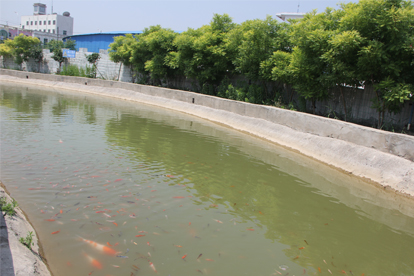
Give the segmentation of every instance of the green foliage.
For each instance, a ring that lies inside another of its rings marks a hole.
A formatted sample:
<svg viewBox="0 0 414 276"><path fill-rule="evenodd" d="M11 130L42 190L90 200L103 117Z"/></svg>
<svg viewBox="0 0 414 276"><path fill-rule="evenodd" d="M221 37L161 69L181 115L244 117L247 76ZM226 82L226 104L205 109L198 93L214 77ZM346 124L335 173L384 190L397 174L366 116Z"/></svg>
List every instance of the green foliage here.
<svg viewBox="0 0 414 276"><path fill-rule="evenodd" d="M34 245L33 240L33 233L34 232L30 231L25 238L21 237L20 237L19 241L29 249L31 250L32 245Z"/></svg>
<svg viewBox="0 0 414 276"><path fill-rule="evenodd" d="M7 202L6 198L0 198L0 203L2 212L5 212L5 216L6 215L12 216L16 214L16 210L15 209L18 205L16 201L13 198L11 203L7 203Z"/></svg>
<svg viewBox="0 0 414 276"><path fill-rule="evenodd" d="M235 67L235 70L245 75L250 79L255 80L271 80L271 76L266 73L265 67L260 65L272 56L273 52L278 51L290 52L292 48L288 33L291 26L286 23L278 23L278 21L270 16L267 16L266 20L255 19L246 21L231 30L226 37L226 48Z"/></svg>
<svg viewBox="0 0 414 276"><path fill-rule="evenodd" d="M94 78L95 76L96 71L94 71L92 67L87 66L84 68L79 68L78 66L74 65L68 65L63 67L59 74L61 75L72 76L86 77L90 78Z"/></svg>
<svg viewBox="0 0 414 276"><path fill-rule="evenodd" d="M97 69L97 64L100 58L100 57L99 53L93 53L89 55L86 55L86 57L88 61L92 66L91 67L92 71L90 76L89 74L88 77L95 78L98 70Z"/></svg>
<svg viewBox="0 0 414 276"><path fill-rule="evenodd" d="M61 50L59 49L63 49L76 50L76 41L69 39L65 41L57 40L52 40L48 42L45 46L45 48L50 50L51 53L56 53L54 52Z"/></svg>
<svg viewBox="0 0 414 276"><path fill-rule="evenodd" d="M172 68L177 69L181 69L186 77L197 79L201 87L206 83L214 85L218 85L224 77L234 71L234 66L225 45L224 41L228 32L232 30L237 25L232 23L232 19L226 14L222 15L215 14L209 25L205 25L196 30L190 28L175 38L174 44L178 50L171 52L168 56L168 65Z"/></svg>
<svg viewBox="0 0 414 276"><path fill-rule="evenodd" d="M38 38L34 37L25 36L24 34L20 34L20 35L15 37L13 40L7 39L4 44L0 44L0 54L4 57L13 57L16 64L20 65L24 62L29 60L29 58L33 56L34 48L38 49L41 43Z"/></svg>
<svg viewBox="0 0 414 276"><path fill-rule="evenodd" d="M87 59L89 63L93 64L91 65L96 65L100 58L100 57L99 53L93 53L91 54L86 56Z"/></svg>

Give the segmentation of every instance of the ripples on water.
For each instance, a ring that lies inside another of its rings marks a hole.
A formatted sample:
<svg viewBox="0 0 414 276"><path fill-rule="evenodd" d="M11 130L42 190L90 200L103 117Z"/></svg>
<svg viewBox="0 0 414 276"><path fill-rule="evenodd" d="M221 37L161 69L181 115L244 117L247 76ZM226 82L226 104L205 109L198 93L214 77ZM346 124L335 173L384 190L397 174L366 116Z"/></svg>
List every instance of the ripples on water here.
<svg viewBox="0 0 414 276"><path fill-rule="evenodd" d="M41 90L31 87L2 85L0 95L1 135L1 179L28 215L40 238L50 267L55 275L253 275L380 275L414 275L414 269L414 224L412 206L400 198L394 199L404 207L397 211L392 196L378 189L310 160L259 140L190 116L140 104L61 91Z"/></svg>

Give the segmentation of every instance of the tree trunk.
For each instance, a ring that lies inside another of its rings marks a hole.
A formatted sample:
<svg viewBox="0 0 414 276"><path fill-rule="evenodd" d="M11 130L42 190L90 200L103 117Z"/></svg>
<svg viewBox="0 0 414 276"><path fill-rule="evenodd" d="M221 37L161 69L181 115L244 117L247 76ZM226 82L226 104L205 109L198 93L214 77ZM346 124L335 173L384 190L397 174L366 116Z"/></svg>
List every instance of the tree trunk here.
<svg viewBox="0 0 414 276"><path fill-rule="evenodd" d="M117 80L118 82L120 78L120 74L122 66L123 63L121 61L120 66L118 74L118 78Z"/></svg>

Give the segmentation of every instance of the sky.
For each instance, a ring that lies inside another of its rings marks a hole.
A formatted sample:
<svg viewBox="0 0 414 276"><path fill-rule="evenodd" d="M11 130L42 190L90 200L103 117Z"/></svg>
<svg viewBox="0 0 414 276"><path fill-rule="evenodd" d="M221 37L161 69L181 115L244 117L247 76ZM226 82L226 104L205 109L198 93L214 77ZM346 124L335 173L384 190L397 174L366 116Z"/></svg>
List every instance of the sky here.
<svg viewBox="0 0 414 276"><path fill-rule="evenodd" d="M42 3L47 5L47 13L51 14L53 2L53 12L61 14L67 10L74 19L74 34L105 32L115 32L140 31L150 26L157 25L177 31L184 31L190 28L197 28L209 24L215 14L222 14L227 13L235 23L241 23L247 20L258 19L265 19L268 14L276 19L275 14L285 12L310 12L315 9L320 13L328 7L339 9L338 3L358 2L347 0L325 0L321 1L309 0L275 0L271 1L233 0L188 0L184 1L170 0L113 0L109 1L105 0L31 0L0 0L0 24L20 25L20 16L33 14L33 3Z"/></svg>

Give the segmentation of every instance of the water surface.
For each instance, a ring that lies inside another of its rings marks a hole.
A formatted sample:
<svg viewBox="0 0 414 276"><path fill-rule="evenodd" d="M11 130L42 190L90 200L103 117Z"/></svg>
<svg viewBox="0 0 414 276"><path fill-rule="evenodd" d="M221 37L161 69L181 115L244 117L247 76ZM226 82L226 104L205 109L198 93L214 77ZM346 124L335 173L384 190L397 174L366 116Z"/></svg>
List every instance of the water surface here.
<svg viewBox="0 0 414 276"><path fill-rule="evenodd" d="M218 275L334 275L414 275L414 232L413 205L408 201L307 158L261 140L185 114L141 104L71 92L16 85L1 85L0 100L1 134L1 180L27 214L37 231L50 267L54 275Z"/></svg>

